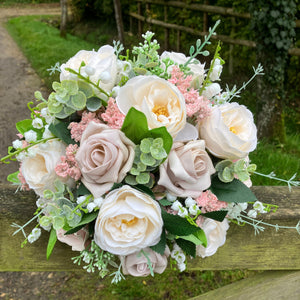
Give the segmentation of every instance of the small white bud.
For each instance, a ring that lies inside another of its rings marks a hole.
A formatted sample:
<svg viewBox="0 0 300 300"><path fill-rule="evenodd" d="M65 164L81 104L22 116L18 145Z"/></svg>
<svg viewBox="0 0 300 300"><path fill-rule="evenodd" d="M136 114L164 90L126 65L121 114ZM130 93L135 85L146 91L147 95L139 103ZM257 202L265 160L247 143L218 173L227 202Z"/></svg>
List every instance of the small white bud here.
<svg viewBox="0 0 300 300"><path fill-rule="evenodd" d="M180 207L182 208L179 208L178 214L179 216L184 218L184 217L188 216L188 212L186 208L184 207Z"/></svg>
<svg viewBox="0 0 300 300"><path fill-rule="evenodd" d="M43 122L41 118L35 118L34 120L33 118L32 125L33 127L37 129L41 129L43 126Z"/></svg>
<svg viewBox="0 0 300 300"><path fill-rule="evenodd" d="M93 202L89 203L88 202L87 209L88 209L89 213L92 212L97 205Z"/></svg>
<svg viewBox="0 0 300 300"><path fill-rule="evenodd" d="M195 205L196 203L196 202L193 198L189 197L185 199L185 206L189 208L191 206Z"/></svg>
<svg viewBox="0 0 300 300"><path fill-rule="evenodd" d="M76 204L80 204L86 200L87 196L83 195L85 196L82 196L78 197L76 202L78 203Z"/></svg>
<svg viewBox="0 0 300 300"><path fill-rule="evenodd" d="M182 209L182 204L177 200L172 204L171 209L173 209L174 211L178 211L181 207Z"/></svg>
<svg viewBox="0 0 300 300"><path fill-rule="evenodd" d="M110 82L111 80L112 79L110 74L108 73L110 72L105 71L100 74L100 78L101 82L103 82L105 84Z"/></svg>
<svg viewBox="0 0 300 300"><path fill-rule="evenodd" d="M256 218L257 216L257 211L255 210L249 210L249 213L248 211L247 215L252 218Z"/></svg>
<svg viewBox="0 0 300 300"><path fill-rule="evenodd" d="M35 132L36 131L30 130L24 133L25 140L29 143L32 142L36 142L37 138L37 133Z"/></svg>
<svg viewBox="0 0 300 300"><path fill-rule="evenodd" d="M177 198L177 197L169 193L167 193L166 196L167 200L171 202L174 202Z"/></svg>
<svg viewBox="0 0 300 300"><path fill-rule="evenodd" d="M101 197L97 198L95 198L94 201L95 205L100 208L102 204L104 199Z"/></svg>
<svg viewBox="0 0 300 300"><path fill-rule="evenodd" d="M23 144L22 141L18 140L15 140L15 142L14 140L12 144L15 149L21 149Z"/></svg>

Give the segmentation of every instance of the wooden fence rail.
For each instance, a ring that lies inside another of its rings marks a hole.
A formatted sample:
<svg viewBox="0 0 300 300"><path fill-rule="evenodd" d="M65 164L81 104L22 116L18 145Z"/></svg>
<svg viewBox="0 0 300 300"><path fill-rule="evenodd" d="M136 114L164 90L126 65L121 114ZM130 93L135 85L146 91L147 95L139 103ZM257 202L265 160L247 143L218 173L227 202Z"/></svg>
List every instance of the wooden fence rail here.
<svg viewBox="0 0 300 300"><path fill-rule="evenodd" d="M177 37L176 50L180 52L180 32L184 32L192 34L196 36L203 36L207 35L207 30L208 26L207 21L207 13L227 16L232 17L232 23L235 24L235 18L251 19L250 13L242 13L234 11L232 8L213 6L205 4L189 4L178 1L143 0L137 0L137 12L129 12L129 17L138 20L138 34L141 35L143 30L143 23L149 24L147 26L156 25L162 27L165 33L164 42L164 48L169 49L169 30L172 29L177 31ZM192 28L167 22L168 18L168 7L173 7L181 9L186 9L203 12L203 26L202 30L199 30ZM245 46L250 47L256 47L256 43L249 40L237 39L233 37L234 33L232 29L231 36L223 35L218 35L212 36L212 39L216 39L228 44ZM146 16L142 13L142 4L146 4L145 9L146 15L151 11L150 4L164 6L164 21ZM300 48L293 48L289 49L289 55L300 56ZM296 20L296 28L300 28L300 20ZM131 19L131 24L133 23Z"/></svg>
<svg viewBox="0 0 300 300"><path fill-rule="evenodd" d="M253 226L246 225L242 228L235 224L231 224L225 245L219 248L216 254L210 257L193 259L188 262L188 270L224 270L239 269L262 270L267 271L252 278L248 278L192 299L289 299L273 297L274 291L278 292L277 296L282 294L291 299L300 299L295 297L300 295L300 236L295 229L281 229L277 231L273 228L266 227L265 231L255 236ZM35 210L36 195L32 192L21 192L15 193L15 187L0 183L0 210L1 214L0 225L1 229L0 236L0 271L82 271L81 267L74 265L71 260L79 252L72 252L71 247L58 242L49 260L46 260L46 249L48 238L48 233L44 232L38 241L21 249L20 245L24 238L21 233L11 236L15 229L10 226L13 222L23 226L30 218ZM290 193L287 187L263 187L259 186L251 188L259 200L266 203L278 204L279 208L276 213L271 213L263 217L270 223L294 227L300 219L300 187L294 188ZM249 298L243 298L246 292ZM255 292L255 298L250 296Z"/></svg>

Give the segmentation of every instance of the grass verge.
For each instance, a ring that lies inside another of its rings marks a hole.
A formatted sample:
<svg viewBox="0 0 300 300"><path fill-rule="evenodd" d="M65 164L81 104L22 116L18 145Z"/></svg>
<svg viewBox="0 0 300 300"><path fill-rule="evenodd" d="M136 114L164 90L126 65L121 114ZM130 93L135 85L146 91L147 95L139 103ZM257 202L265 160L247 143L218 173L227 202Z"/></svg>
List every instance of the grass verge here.
<svg viewBox="0 0 300 300"><path fill-rule="evenodd" d="M60 37L60 33L58 29L48 25L44 22L54 18L49 16L26 16L10 19L6 24L7 29L19 46L39 76L44 80L46 85L50 89L53 81L58 80L58 74L50 75L48 69L53 66L58 62L62 63L67 61L71 57L75 55L79 50L83 49L87 50L98 49L99 45L87 42L77 37L68 34L66 39Z"/></svg>

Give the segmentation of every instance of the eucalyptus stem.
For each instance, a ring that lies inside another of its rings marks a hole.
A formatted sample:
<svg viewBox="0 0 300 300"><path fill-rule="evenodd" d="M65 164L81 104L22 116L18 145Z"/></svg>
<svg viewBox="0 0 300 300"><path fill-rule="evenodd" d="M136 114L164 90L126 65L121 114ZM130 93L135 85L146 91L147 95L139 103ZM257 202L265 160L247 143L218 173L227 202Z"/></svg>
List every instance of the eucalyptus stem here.
<svg viewBox="0 0 300 300"><path fill-rule="evenodd" d="M212 35L215 34L215 30L220 23L222 21L218 20L215 24L213 28L209 28L209 32L208 36L205 36L205 39L202 45L198 48L197 49L194 54L190 56L190 57L185 63L183 66L183 67L187 67L196 56L201 53L201 51L203 48L209 41Z"/></svg>
<svg viewBox="0 0 300 300"><path fill-rule="evenodd" d="M66 70L78 76L78 78L79 78L87 82L97 88L100 92L104 94L108 97L111 96L108 93L101 88L100 87L98 84L96 84L89 79L90 78L85 77L78 72L70 68L66 68Z"/></svg>

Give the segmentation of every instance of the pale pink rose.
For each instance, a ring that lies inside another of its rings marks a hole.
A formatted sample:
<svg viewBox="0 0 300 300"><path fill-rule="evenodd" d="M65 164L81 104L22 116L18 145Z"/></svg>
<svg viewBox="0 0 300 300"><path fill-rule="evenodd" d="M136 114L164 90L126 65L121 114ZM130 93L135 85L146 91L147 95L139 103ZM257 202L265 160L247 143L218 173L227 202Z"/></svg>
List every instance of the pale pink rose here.
<svg viewBox="0 0 300 300"><path fill-rule="evenodd" d="M196 248L196 252L197 256L201 256L203 258L209 256L211 256L215 254L218 248L224 244L226 240L226 235L227 231L229 228L228 220L226 218L221 222L219 222L209 218L201 218L202 220L200 226L203 230L206 236L207 240L207 245L206 249L205 247L201 245L197 245Z"/></svg>
<svg viewBox="0 0 300 300"><path fill-rule="evenodd" d="M65 243L70 246L71 246L73 251L83 251L87 246L89 242L88 240L89 238L89 233L87 229L83 228L73 234L65 235L66 231L62 229L56 230L57 238L60 242Z"/></svg>
<svg viewBox="0 0 300 300"><path fill-rule="evenodd" d="M106 192L110 190L114 183L118 183L122 181L132 166L135 154L134 149L135 146L133 142L126 137L124 133L116 129L112 129L106 125L93 122L91 121L83 133L80 143L80 146L75 157L82 174L82 181L87 188L88 188L95 198L99 198Z"/></svg>
<svg viewBox="0 0 300 300"><path fill-rule="evenodd" d="M255 149L257 144L257 130L254 122L252 113L244 106L237 103L226 103L222 105L213 107L211 115L203 120L200 124L200 137L205 140L207 149L215 156L221 158L234 160L246 157L249 153Z"/></svg>
<svg viewBox="0 0 300 300"><path fill-rule="evenodd" d="M202 140L195 140L187 143L177 142L174 143L167 159L160 167L160 177L158 183L158 185L164 186L170 193L180 197L187 197L189 196L194 198L199 197L202 191L210 187L211 183L210 177L215 171L211 160L205 149L205 142Z"/></svg>
<svg viewBox="0 0 300 300"><path fill-rule="evenodd" d="M122 269L124 275L131 275L137 277L144 277L150 275L150 270L148 266L147 258L139 251L122 258ZM168 263L168 256L170 255L170 251L167 246L163 255L156 252L149 248L142 249L148 256L150 260L152 268L154 273L162 274L166 268Z"/></svg>
<svg viewBox="0 0 300 300"><path fill-rule="evenodd" d="M147 247L155 245L159 242L163 226L163 221L161 215L161 210L158 202L153 199L148 195L141 192L129 186L125 185L120 188L112 191L105 197L96 220L95 227L94 239L97 245L102 249L116 255L128 255Z"/></svg>
<svg viewBox="0 0 300 300"><path fill-rule="evenodd" d="M125 85L121 87L117 97L115 98L120 111L121 111L125 116L131 107L132 107L144 113L147 119L149 129L165 126L169 133L174 137L183 129L186 123L186 108L185 99L176 86L163 79L156 76L136 76L127 81Z"/></svg>

